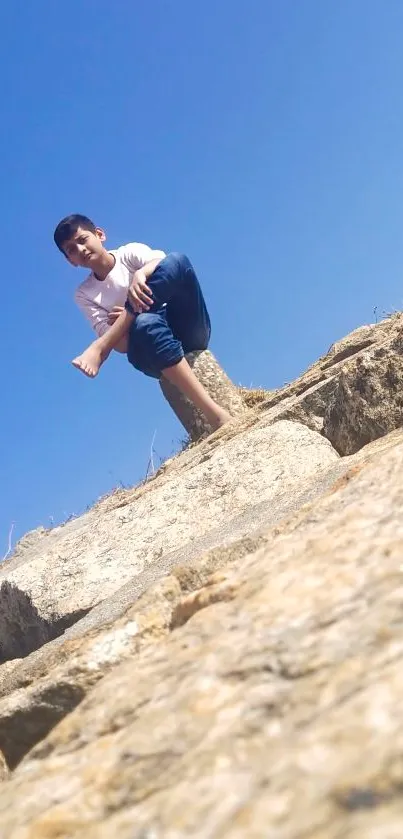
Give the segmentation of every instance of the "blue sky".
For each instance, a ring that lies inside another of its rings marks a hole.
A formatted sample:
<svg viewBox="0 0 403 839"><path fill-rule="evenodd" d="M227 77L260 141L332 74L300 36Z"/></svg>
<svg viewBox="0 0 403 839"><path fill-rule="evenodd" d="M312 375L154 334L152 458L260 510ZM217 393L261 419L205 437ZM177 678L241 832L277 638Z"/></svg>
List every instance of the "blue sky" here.
<svg viewBox="0 0 403 839"><path fill-rule="evenodd" d="M122 357L111 359L93 383L69 366L69 360L91 340L91 332L72 302L73 290L84 275L67 264L52 244L53 227L68 212L84 212L107 230L110 248L133 240L189 254L199 273L213 320L212 349L236 383L274 388L295 377L340 337L380 312L402 307L403 65L403 5L401 0L206 0L201 5L183 0L149 0L148 4L126 0L71 0L66 4L15 0L2 8L0 203L2 257L0 557L6 550L11 522L16 537L39 525L48 526L78 512L118 483L133 484L145 476L153 434L158 455L165 458L178 447L183 431L161 396L157 384L133 370Z"/></svg>

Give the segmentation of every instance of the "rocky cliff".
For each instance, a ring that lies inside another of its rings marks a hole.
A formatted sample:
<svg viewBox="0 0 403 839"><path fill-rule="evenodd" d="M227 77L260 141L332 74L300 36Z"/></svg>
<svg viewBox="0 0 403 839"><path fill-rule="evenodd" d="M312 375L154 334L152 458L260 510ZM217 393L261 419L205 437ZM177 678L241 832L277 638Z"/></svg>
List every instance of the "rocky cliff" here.
<svg viewBox="0 0 403 839"><path fill-rule="evenodd" d="M145 485L107 497L82 517L52 531L29 534L0 569L0 778L0 839L186 839L300 839L401 839L403 818L403 502L403 316L397 315L376 325L362 327L337 343L297 380L274 392L242 392L249 410L219 431L170 460Z"/></svg>

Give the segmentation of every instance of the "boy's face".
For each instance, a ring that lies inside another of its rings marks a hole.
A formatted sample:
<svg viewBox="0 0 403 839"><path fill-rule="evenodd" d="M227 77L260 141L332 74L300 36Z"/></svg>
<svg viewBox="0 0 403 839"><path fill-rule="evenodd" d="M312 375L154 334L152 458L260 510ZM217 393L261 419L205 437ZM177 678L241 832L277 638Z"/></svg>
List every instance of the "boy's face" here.
<svg viewBox="0 0 403 839"><path fill-rule="evenodd" d="M76 267L89 267L94 268L99 260L105 252L103 244L106 238L104 231L97 227L95 233L79 227L74 235L68 240L63 243L63 250L69 262Z"/></svg>

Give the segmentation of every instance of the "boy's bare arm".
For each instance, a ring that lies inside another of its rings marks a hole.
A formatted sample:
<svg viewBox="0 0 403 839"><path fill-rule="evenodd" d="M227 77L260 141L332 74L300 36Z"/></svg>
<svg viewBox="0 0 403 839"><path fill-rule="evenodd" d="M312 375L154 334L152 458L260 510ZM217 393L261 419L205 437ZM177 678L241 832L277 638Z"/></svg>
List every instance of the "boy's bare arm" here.
<svg viewBox="0 0 403 839"><path fill-rule="evenodd" d="M160 257L150 261L141 268L134 272L131 284L129 289L128 296L129 301L135 311L138 312L148 311L153 302L152 292L147 284L147 280L153 273L164 257Z"/></svg>
<svg viewBox="0 0 403 839"><path fill-rule="evenodd" d="M73 365L89 377L94 378L102 365L113 349L125 353L127 349L127 334L135 316L124 308L107 331L93 342L82 354L73 360ZM150 261L134 273L128 296L130 302L136 312L148 311L153 302L152 293L146 282L164 257L161 257Z"/></svg>

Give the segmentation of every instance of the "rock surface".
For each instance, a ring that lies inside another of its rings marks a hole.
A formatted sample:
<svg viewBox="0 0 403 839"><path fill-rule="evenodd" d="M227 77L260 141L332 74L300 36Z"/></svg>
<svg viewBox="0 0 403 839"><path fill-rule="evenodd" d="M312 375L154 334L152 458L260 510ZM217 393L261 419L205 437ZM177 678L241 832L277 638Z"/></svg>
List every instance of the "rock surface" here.
<svg viewBox="0 0 403 839"><path fill-rule="evenodd" d="M245 432L241 441L236 435L218 446L189 470L164 476L150 484L147 491L139 491L125 507L94 509L81 518L57 529L21 557L5 563L0 572L0 605L0 642L4 659L18 657L28 652L21 639L24 622L31 625L36 618L43 634L45 625L50 625L48 638L52 638L52 627L63 618L68 626L69 617L89 609L122 586L127 581L171 552L221 526L253 504L265 500L272 503L279 493L292 493L314 478L316 473L338 460L338 456L328 441L301 425L286 421L271 425L262 417L259 423ZM15 588L20 592L25 610L10 609L9 585L14 586L12 604L16 601Z"/></svg>
<svg viewBox="0 0 403 839"><path fill-rule="evenodd" d="M342 456L353 453L369 442L403 425L403 337L398 336L386 344L368 350L357 358L350 361L339 376L333 398L325 413L323 432Z"/></svg>
<svg viewBox="0 0 403 839"><path fill-rule="evenodd" d="M401 442L346 478L329 494L266 536L266 545L228 565L194 593L181 596L161 640L144 646L100 681L80 704L26 757L0 794L0 819L5 837L12 839L41 836L102 837L164 836L265 837L269 825L273 835L292 838L304 835L333 837L394 836L401 827L401 768L403 688L400 659L403 653L402 590L403 490L400 478L403 449Z"/></svg>
<svg viewBox="0 0 403 839"><path fill-rule="evenodd" d="M402 318L397 316L379 324L360 328L341 341L296 381L273 393L228 426L167 463L153 480L131 491L116 493L82 517L50 533L29 534L2 569L3 597L0 624L4 657L15 658L0 666L0 833L1 839L111 839L267 839L400 839L402 819L403 680L401 675L403 650L403 430L400 410ZM34 652L20 660L29 651L28 628Z"/></svg>
<svg viewBox="0 0 403 839"><path fill-rule="evenodd" d="M401 426L403 421L403 414L400 397L401 391L403 352L403 315L399 313L375 325L363 326L331 346L328 352L296 380L273 392L259 403L271 420L288 419L299 421L324 434L342 455L351 454L367 443Z"/></svg>

